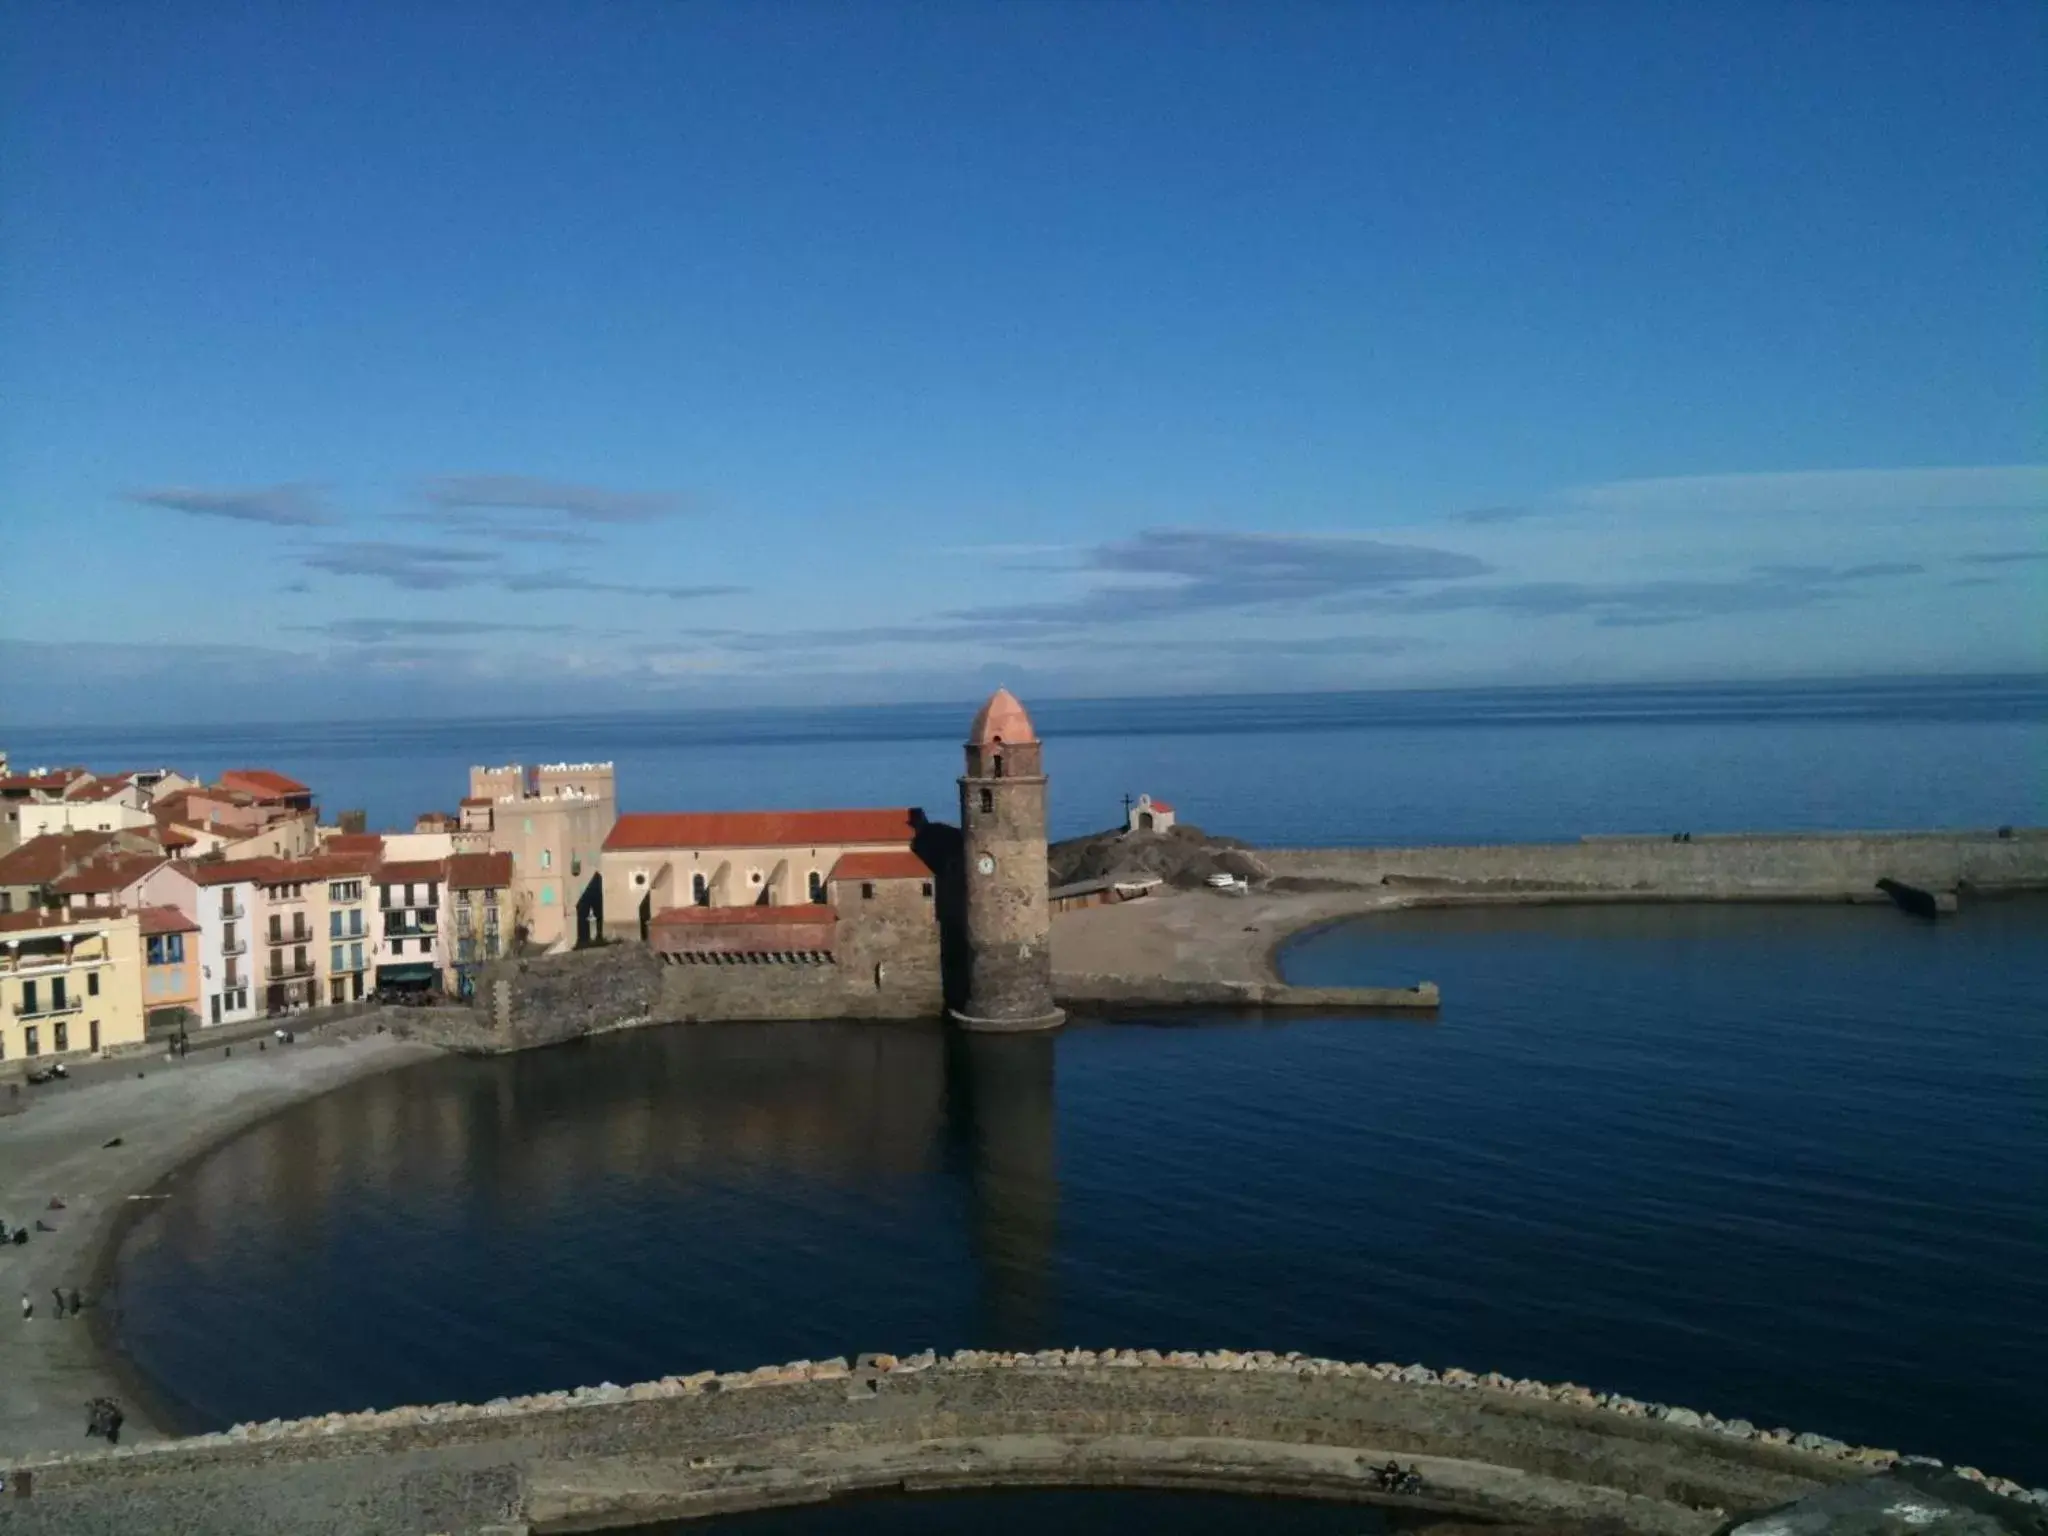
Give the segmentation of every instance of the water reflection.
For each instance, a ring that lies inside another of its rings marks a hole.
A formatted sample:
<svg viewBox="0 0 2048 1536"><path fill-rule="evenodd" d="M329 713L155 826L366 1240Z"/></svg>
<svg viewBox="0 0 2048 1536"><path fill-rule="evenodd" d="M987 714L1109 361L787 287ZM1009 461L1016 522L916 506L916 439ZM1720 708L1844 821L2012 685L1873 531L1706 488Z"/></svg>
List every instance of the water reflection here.
<svg viewBox="0 0 2048 1536"><path fill-rule="evenodd" d="M1048 1291L1057 1229L1058 1189L1056 1160L1055 1043L1050 1035L973 1035L958 1033L948 1036L957 1137L971 1159L975 1249L981 1281L985 1337L990 1348L1044 1348L1051 1326Z"/></svg>

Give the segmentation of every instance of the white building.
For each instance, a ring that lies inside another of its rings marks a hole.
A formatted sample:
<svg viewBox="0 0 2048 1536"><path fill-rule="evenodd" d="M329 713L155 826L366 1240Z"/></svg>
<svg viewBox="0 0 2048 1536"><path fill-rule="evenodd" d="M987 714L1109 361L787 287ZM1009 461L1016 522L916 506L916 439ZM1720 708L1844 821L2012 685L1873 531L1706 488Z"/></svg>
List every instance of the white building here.
<svg viewBox="0 0 2048 1536"><path fill-rule="evenodd" d="M260 906L256 888L262 867L234 861L193 863L182 867L197 887L195 916L200 928L201 968L201 1027L246 1021L260 1016L263 1001L253 932Z"/></svg>

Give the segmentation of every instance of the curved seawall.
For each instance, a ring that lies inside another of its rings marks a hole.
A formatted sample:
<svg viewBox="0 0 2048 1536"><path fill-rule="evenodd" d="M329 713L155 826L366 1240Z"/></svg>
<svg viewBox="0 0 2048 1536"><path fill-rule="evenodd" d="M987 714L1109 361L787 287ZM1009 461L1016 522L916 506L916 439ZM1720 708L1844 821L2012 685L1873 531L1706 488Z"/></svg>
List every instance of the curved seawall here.
<svg viewBox="0 0 2048 1536"><path fill-rule="evenodd" d="M1405 1504L1475 1520L1599 1522L1618 1531L1707 1536L1729 1520L1890 1468L1898 1455L1588 1390L1415 1366L1363 1365L1266 1353L1049 1350L1026 1356L966 1351L948 1358L872 1356L553 1393L474 1406L443 1405L246 1426L184 1441L46 1461L11 1473L10 1530L24 1533L175 1532L534 1532L592 1530L827 1498L856 1491L1058 1484L1205 1488ZM1376 1484L1374 1469L1395 1458L1421 1472L1421 1491L1392 1496ZM1997 1493L2019 1488L1965 1472Z"/></svg>

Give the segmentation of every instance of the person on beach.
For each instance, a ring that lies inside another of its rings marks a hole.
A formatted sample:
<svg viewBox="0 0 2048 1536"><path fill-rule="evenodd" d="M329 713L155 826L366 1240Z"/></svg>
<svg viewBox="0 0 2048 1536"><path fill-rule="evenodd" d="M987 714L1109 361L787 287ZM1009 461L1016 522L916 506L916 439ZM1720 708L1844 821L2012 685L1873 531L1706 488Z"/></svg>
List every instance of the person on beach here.
<svg viewBox="0 0 2048 1536"><path fill-rule="evenodd" d="M65 1296L61 1287L53 1287L52 1292L55 1302L55 1316L61 1320L65 1315Z"/></svg>
<svg viewBox="0 0 2048 1536"><path fill-rule="evenodd" d="M24 1292L21 1297L22 1315L25 1321L33 1318L33 1302L28 1293Z"/></svg>
<svg viewBox="0 0 2048 1536"><path fill-rule="evenodd" d="M72 1287L69 1292L68 1302L71 1315L76 1317L81 1309L82 1305L82 1294L78 1287Z"/></svg>

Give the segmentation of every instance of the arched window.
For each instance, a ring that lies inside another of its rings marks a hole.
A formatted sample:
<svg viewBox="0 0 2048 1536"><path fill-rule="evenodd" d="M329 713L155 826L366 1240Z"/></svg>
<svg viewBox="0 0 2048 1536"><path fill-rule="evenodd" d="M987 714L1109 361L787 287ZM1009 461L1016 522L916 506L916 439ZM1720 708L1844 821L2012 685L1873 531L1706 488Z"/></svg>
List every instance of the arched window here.
<svg viewBox="0 0 2048 1536"><path fill-rule="evenodd" d="M980 810L985 813L992 812L994 808L993 791L985 787L979 791L979 800Z"/></svg>
<svg viewBox="0 0 2048 1536"><path fill-rule="evenodd" d="M1005 777L1005 759L999 750L993 757L993 776L998 778Z"/></svg>
<svg viewBox="0 0 2048 1536"><path fill-rule="evenodd" d="M812 870L808 877L809 900L815 904L823 904L826 899L825 883L823 875L818 870Z"/></svg>
<svg viewBox="0 0 2048 1536"><path fill-rule="evenodd" d="M1150 811L1144 811L1139 814L1139 829L1149 831L1154 829L1154 817Z"/></svg>
<svg viewBox="0 0 2048 1536"><path fill-rule="evenodd" d="M700 907L710 906L710 894L707 877L701 872L695 872L692 876L691 887L693 904Z"/></svg>

